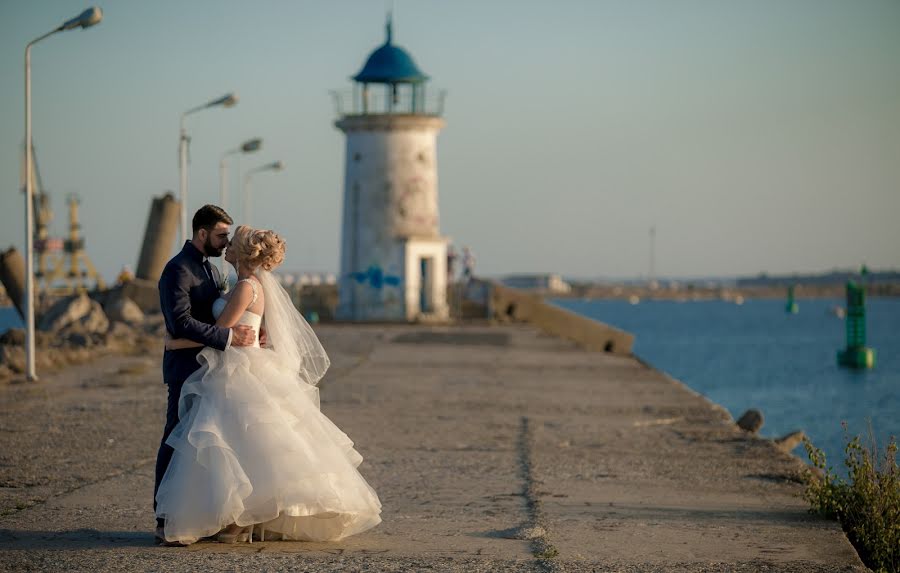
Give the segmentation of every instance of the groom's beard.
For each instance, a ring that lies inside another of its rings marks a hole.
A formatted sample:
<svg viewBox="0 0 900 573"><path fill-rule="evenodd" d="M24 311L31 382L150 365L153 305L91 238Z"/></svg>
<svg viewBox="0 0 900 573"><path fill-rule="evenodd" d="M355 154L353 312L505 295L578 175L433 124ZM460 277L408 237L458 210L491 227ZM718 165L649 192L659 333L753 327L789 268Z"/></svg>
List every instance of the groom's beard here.
<svg viewBox="0 0 900 573"><path fill-rule="evenodd" d="M207 257L218 257L222 255L224 248L215 248L210 241L208 237L204 245L204 251Z"/></svg>

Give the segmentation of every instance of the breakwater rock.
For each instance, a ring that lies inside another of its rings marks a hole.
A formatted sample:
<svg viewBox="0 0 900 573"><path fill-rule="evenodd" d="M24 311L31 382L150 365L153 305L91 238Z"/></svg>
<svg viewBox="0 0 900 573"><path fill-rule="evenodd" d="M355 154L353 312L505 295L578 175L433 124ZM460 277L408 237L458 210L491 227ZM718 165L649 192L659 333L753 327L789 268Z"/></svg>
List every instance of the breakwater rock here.
<svg viewBox="0 0 900 573"><path fill-rule="evenodd" d="M39 372L53 371L69 365L83 363L109 353L129 353L160 345L165 331L162 315L158 313L145 314L135 302L125 295L124 289L118 288L96 293L72 295L58 300L37 318L35 363ZM12 329L0 336L0 383L19 380L25 371L25 334L23 329Z"/></svg>
<svg viewBox="0 0 900 573"><path fill-rule="evenodd" d="M764 424L764 417L762 412L757 409L750 409L745 412L738 420L736 423L739 428L747 432L755 434L761 429Z"/></svg>

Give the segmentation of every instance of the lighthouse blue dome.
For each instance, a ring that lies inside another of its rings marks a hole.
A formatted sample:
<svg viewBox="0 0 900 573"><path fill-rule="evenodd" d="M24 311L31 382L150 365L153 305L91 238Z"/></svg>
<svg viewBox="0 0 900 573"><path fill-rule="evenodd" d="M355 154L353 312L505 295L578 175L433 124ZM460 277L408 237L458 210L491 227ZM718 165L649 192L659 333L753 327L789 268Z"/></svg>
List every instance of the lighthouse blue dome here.
<svg viewBox="0 0 900 573"><path fill-rule="evenodd" d="M386 84L407 83L421 83L428 80L428 76L421 71L407 51L400 47L392 44L392 27L390 19L386 25L387 37L385 43L374 51L368 58L361 71L351 79L361 83L382 83Z"/></svg>

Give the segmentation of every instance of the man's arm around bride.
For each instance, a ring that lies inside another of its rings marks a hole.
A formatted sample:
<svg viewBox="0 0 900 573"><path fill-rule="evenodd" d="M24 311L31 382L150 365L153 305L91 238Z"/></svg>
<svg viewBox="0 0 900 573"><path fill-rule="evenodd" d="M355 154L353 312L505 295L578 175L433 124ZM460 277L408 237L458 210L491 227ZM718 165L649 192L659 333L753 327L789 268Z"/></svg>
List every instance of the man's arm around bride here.
<svg viewBox="0 0 900 573"><path fill-rule="evenodd" d="M238 285L221 317L213 324L204 323L192 317L189 291L193 277L185 267L171 265L166 267L159 284L162 310L166 320L168 334L172 337L166 341L166 350L174 350L206 346L223 351L229 344L235 346L248 346L254 343L256 335L254 329L247 325L239 325L235 324L252 298L249 285ZM245 299L240 310L232 310L241 301L235 299ZM246 292L244 296L237 296L237 291Z"/></svg>
<svg viewBox="0 0 900 573"><path fill-rule="evenodd" d="M252 287L247 282L239 282L232 292L227 304L221 315L216 321L214 326L233 330L232 346L245 346L250 345L254 342L255 336L254 330L250 326L236 324L244 312L250 306L253 299ZM206 345L188 338L172 338L167 334L165 344L166 350L176 350L201 347Z"/></svg>

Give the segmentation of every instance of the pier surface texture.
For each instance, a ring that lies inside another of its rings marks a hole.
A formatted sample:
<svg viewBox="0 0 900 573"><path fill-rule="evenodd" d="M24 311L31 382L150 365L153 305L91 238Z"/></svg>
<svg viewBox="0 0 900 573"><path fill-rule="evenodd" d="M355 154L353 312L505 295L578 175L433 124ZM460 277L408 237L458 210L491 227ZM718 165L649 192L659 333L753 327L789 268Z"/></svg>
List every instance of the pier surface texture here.
<svg viewBox="0 0 900 573"><path fill-rule="evenodd" d="M866 571L838 525L808 514L798 477L803 464L765 440L738 431L727 412L633 357L588 351L527 326L449 327L335 325L317 329L334 362L321 386L322 410L352 437L365 460L360 469L383 500L383 524L368 532L337 543L272 542L228 545L205 541L186 548L154 547L151 503L155 453L162 430L166 397L160 376L159 349L149 349L145 355L110 357L45 377L40 383L0 386L0 426L0 571L423 571L677 571Z"/></svg>

